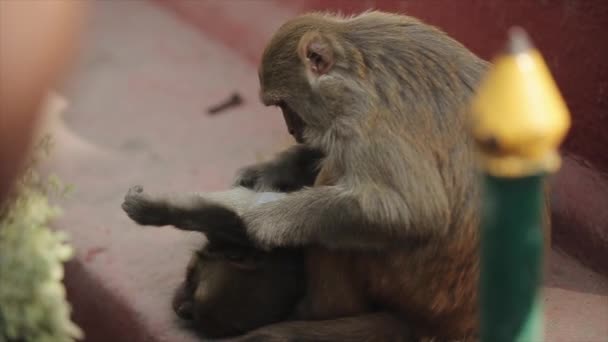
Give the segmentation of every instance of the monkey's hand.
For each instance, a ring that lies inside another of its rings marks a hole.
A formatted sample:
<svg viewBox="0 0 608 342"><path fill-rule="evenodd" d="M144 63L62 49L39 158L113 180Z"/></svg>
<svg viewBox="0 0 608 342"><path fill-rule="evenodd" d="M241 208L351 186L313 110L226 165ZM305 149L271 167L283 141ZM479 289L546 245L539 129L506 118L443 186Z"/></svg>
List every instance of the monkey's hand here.
<svg viewBox="0 0 608 342"><path fill-rule="evenodd" d="M265 164L261 163L245 167L237 171L237 174L233 184L234 187L244 187L250 189L255 189L260 182L261 184L261 180Z"/></svg>
<svg viewBox="0 0 608 342"><path fill-rule="evenodd" d="M311 186L314 182L316 175L316 170L310 171L308 169L292 167L290 168L275 164L267 163L261 163L240 169L237 174L234 186L239 186L254 190L258 192L268 191L287 192L297 191L305 186Z"/></svg>
<svg viewBox="0 0 608 342"><path fill-rule="evenodd" d="M132 220L141 225L162 226L171 224L171 214L170 209L162 200L157 199L146 193L144 193L142 186L134 186L129 189L122 204L122 208Z"/></svg>
<svg viewBox="0 0 608 342"><path fill-rule="evenodd" d="M236 179L234 183L235 186L240 186L258 191L272 191L287 192L296 190L302 187L302 178L297 174L297 170L282 169L272 164L262 163L243 168L238 171Z"/></svg>
<svg viewBox="0 0 608 342"><path fill-rule="evenodd" d="M274 160L249 166L239 170L234 185L256 190L257 191L268 191L291 192L313 184L318 173L318 164L324 155L319 151L303 145L295 145L279 154Z"/></svg>

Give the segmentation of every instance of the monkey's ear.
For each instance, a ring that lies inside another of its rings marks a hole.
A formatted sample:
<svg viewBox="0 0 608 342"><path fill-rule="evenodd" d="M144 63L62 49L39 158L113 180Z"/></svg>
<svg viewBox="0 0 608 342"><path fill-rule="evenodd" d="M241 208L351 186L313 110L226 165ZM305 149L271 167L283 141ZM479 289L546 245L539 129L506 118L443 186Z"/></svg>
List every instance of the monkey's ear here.
<svg viewBox="0 0 608 342"><path fill-rule="evenodd" d="M312 73L317 76L324 75L330 71L335 61L334 52L331 43L327 38L322 36L319 32L315 31L311 32L308 32L302 36L298 45L298 55Z"/></svg>

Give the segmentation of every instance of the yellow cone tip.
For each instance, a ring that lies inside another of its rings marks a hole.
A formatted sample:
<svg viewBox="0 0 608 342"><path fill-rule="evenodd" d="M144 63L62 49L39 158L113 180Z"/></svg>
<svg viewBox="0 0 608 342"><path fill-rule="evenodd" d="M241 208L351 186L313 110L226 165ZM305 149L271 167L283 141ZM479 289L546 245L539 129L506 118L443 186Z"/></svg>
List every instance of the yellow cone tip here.
<svg viewBox="0 0 608 342"><path fill-rule="evenodd" d="M472 132L478 144L486 171L498 176L517 177L534 173L555 171L559 166L559 160L557 149L563 140L570 125L568 109L541 55L533 45L526 32L521 27L514 27L509 32L509 38L506 52L496 58L493 66L479 86L477 93L472 103Z"/></svg>
<svg viewBox="0 0 608 342"><path fill-rule="evenodd" d="M513 54L523 53L530 50L534 48L530 40L528 35L523 28L515 26L517 27L512 27L509 31L509 36L508 51Z"/></svg>

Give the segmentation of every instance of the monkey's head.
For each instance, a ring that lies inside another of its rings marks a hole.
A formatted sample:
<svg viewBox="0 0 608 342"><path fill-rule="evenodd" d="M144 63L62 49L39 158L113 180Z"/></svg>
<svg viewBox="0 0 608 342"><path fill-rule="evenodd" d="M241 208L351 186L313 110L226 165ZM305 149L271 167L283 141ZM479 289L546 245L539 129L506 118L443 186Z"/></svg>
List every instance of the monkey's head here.
<svg viewBox="0 0 608 342"><path fill-rule="evenodd" d="M465 103L474 83L483 69L484 63L463 46L439 30L412 17L378 12L369 12L349 18L320 13L307 14L289 21L278 30L264 51L259 69L260 95L264 104L281 108L289 131L297 141L323 148L336 139L345 140L376 124L375 115L391 115L400 120L399 127L409 120L420 129L430 119L445 120L445 111ZM451 124L440 121L435 127Z"/></svg>
<svg viewBox="0 0 608 342"><path fill-rule="evenodd" d="M303 293L303 268L301 256L297 250L276 250L268 252L210 241L206 246L193 254L187 269L185 279L176 292L173 301L173 307L178 316L188 321L191 326L207 337L216 338L242 334L258 327L282 320L292 311Z"/></svg>
<svg viewBox="0 0 608 342"><path fill-rule="evenodd" d="M359 88L351 83L351 66L347 63L348 57L352 52L352 47L343 43L336 29L338 23L329 17L318 15L307 15L292 20L281 27L265 50L259 70L261 89L261 98L264 104L280 107L290 134L300 143L318 139L334 123L332 119L343 115L347 110L337 99L351 97L358 102Z"/></svg>

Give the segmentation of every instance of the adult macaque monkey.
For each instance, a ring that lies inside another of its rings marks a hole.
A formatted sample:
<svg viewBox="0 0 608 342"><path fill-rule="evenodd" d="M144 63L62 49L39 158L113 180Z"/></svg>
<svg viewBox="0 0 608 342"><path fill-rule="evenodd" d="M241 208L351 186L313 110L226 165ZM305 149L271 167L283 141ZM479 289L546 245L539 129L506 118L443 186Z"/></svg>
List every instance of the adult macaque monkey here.
<svg viewBox="0 0 608 342"><path fill-rule="evenodd" d="M477 331L478 230L480 184L476 172L473 142L467 131L467 104L488 64L441 31L410 17L379 12L368 12L351 18L320 14L303 15L284 24L274 36L264 52L259 72L262 101L267 105L281 107L290 132L299 143L270 162L246 168L241 174L238 184L253 188L298 187L284 180L303 171L318 170L312 188L307 185L279 200L255 207L242 215L249 237L263 248L306 246L308 288L306 297L298 312L302 321L280 323L252 331L245 339L267 341L397 341L406 339L406 323L417 338L436 337L442 340L475 338Z"/></svg>
<svg viewBox="0 0 608 342"><path fill-rule="evenodd" d="M296 191L280 201L269 203L243 215L249 235L263 247L299 245L316 247L308 251L309 290L303 313L307 319L332 319L357 316L379 307L400 314L418 336L435 336L448 339L475 336L477 328L477 277L478 273L477 238L480 183L476 176L473 143L466 129L466 105L488 64L442 32L411 17L369 11L352 19L318 14L304 15L289 22L279 29L265 50L259 72L262 102L281 107L290 131L301 145L294 150L320 150L324 155L314 187ZM242 173L245 177L254 169L262 182L278 172L288 172L275 168L283 163L278 159L266 167L253 166ZM256 333L277 336L278 330L284 336L299 323L294 322L267 328ZM343 327L354 333L349 340L356 340L357 324ZM247 185L252 181L243 176L241 184ZM270 187L274 185L254 182L255 186ZM309 324L328 325L329 321L320 321Z"/></svg>

